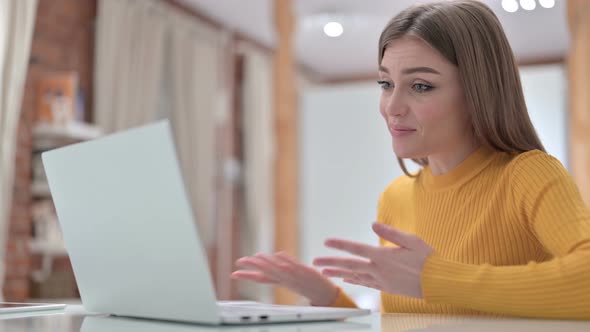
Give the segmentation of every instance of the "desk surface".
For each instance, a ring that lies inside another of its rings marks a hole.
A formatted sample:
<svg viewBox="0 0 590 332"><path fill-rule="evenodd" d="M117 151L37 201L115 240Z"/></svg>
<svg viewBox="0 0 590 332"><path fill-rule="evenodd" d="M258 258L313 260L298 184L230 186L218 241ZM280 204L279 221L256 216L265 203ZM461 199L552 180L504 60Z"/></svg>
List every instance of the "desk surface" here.
<svg viewBox="0 0 590 332"><path fill-rule="evenodd" d="M164 322L106 316L86 313L80 305L68 306L64 311L4 315L0 315L0 331L19 332L80 332L140 332L195 332L218 331L255 332L318 332L341 331L371 331L380 332L411 331L468 332L486 332L490 331L511 332L547 332L551 331L566 332L590 332L590 321L569 321L499 318L493 318L408 314L375 314L368 316L351 319L345 322L333 322L227 327L208 327L196 325L171 323Z"/></svg>

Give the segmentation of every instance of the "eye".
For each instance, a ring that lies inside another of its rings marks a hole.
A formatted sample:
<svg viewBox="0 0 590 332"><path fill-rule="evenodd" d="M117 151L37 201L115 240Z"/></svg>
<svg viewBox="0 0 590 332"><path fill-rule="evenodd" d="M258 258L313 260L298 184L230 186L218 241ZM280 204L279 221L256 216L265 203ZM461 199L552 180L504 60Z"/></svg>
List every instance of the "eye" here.
<svg viewBox="0 0 590 332"><path fill-rule="evenodd" d="M376 82L380 85L381 89L386 90L392 87L392 84L386 81L381 80Z"/></svg>
<svg viewBox="0 0 590 332"><path fill-rule="evenodd" d="M412 86L412 87L416 92L421 93L427 92L433 89L433 87L429 85L421 83L417 83Z"/></svg>

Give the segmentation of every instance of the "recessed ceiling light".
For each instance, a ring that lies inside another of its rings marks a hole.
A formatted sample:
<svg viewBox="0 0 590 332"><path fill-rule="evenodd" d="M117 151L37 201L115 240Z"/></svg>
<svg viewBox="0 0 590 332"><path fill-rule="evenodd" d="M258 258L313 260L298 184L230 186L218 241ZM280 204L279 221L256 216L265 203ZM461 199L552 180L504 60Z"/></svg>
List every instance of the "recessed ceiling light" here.
<svg viewBox="0 0 590 332"><path fill-rule="evenodd" d="M555 0L539 0L539 3L542 7L547 8L553 8L555 5Z"/></svg>
<svg viewBox="0 0 590 332"><path fill-rule="evenodd" d="M330 22L326 24L325 25L323 29L323 30L326 35L330 37L339 37L343 32L343 25L338 22Z"/></svg>
<svg viewBox="0 0 590 332"><path fill-rule="evenodd" d="M515 0L503 0L502 2L502 6L505 11L512 13L517 11L519 7L517 1Z"/></svg>
<svg viewBox="0 0 590 332"><path fill-rule="evenodd" d="M536 4L535 0L520 0L520 6L525 10L533 10L536 8Z"/></svg>

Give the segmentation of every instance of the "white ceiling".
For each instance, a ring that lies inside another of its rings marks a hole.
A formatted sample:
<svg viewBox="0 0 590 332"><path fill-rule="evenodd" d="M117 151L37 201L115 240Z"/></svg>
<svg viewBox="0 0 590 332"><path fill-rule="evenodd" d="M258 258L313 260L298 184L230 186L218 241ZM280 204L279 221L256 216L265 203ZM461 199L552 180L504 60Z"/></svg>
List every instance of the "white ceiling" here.
<svg viewBox="0 0 590 332"><path fill-rule="evenodd" d="M428 0L293 0L294 7L298 22L295 39L295 48L298 62L327 78L337 78L372 75L376 71L377 43L381 31L389 19L406 7L416 3L432 2ZM566 13L566 0L557 0L554 8L546 9L537 5L537 9L530 11L519 10L515 13L505 12L501 7L501 0L481 0L492 8L502 23L515 54L520 61L559 57L565 56L569 43ZM180 0L184 3L225 25L242 33L270 47L275 44L275 39L272 15L272 0ZM321 14L333 14L343 19L344 34L336 39L324 36L321 25L313 23L322 20Z"/></svg>

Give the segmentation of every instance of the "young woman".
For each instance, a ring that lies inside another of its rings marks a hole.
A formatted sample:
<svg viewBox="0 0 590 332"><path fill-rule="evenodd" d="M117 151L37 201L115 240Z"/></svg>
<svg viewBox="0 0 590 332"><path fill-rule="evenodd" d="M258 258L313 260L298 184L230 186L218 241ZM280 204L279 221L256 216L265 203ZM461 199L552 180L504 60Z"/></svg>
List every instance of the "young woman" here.
<svg viewBox="0 0 590 332"><path fill-rule="evenodd" d="M270 256L261 254L240 259L237 265L250 269L235 271L233 277L286 287L310 299L312 305L354 306L353 302L326 277L343 278L345 282L382 290L382 311L388 312L471 314L491 313L534 317L590 319L590 215L570 175L558 161L546 153L529 119L513 54L498 19L488 7L478 1L446 1L408 8L392 19L382 33L379 43L379 84L382 89L380 111L392 136L393 149L406 175L394 180L380 196L377 222L371 226L380 239L379 247L337 239L328 239L325 245L359 257L318 257L313 265L325 267L321 273L281 253ZM411 159L424 167L415 175L407 172L402 159Z"/></svg>

